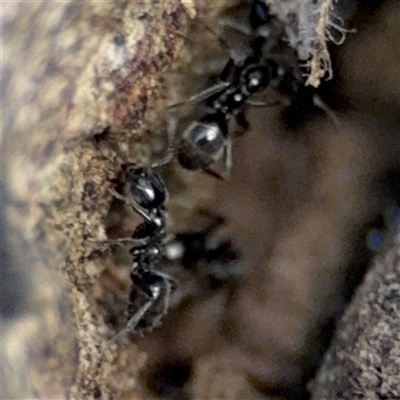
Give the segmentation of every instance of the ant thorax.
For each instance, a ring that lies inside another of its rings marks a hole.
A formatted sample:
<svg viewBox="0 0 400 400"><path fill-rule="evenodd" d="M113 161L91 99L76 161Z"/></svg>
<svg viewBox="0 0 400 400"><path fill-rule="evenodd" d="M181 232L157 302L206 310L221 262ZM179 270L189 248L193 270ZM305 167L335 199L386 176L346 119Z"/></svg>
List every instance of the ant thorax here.
<svg viewBox="0 0 400 400"><path fill-rule="evenodd" d="M278 68L275 62L270 59L263 63L256 64L249 60L247 60L246 65L234 67L237 71L238 75L232 83L232 85L218 96L212 103L212 108L219 110L225 115L225 119L228 119L233 116L242 111L242 108L252 95L267 87L276 76Z"/></svg>
<svg viewBox="0 0 400 400"><path fill-rule="evenodd" d="M132 284L136 289L131 291L129 297L128 315L132 316L128 323L128 328L139 331L150 329L158 325L167 312L169 307L171 292L173 285L168 276L152 271L143 270L139 271L132 271L131 276Z"/></svg>

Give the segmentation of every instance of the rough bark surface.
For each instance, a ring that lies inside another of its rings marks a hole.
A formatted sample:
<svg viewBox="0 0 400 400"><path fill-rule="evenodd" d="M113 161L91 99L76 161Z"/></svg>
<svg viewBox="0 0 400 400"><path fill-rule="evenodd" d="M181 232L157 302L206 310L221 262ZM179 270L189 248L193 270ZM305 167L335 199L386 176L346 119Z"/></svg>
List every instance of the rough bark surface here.
<svg viewBox="0 0 400 400"><path fill-rule="evenodd" d="M378 257L342 321L341 322L335 339L329 351L325 356L325 360L317 378L313 384L313 399L318 400L322 399L343 400L361 398L374 400L383 399L400 399L400 248L400 237L398 233L386 254Z"/></svg>
<svg viewBox="0 0 400 400"><path fill-rule="evenodd" d="M33 254L13 261L23 270L29 267L35 288L31 295L29 312L5 327L3 340L5 365L19 377L13 381L5 371L3 390L7 398L65 398L69 391L72 398L105 398L118 397L133 390L135 382L131 377L139 367L144 356L132 345L124 357L105 359L102 371L97 367L100 355L110 334L104 323L98 301L105 294L98 283L106 261L95 253L96 242L106 239L104 226L111 200L108 189L118 173L121 160L147 160L151 152L152 133L155 113L162 103L163 73L176 56L183 40L189 10L193 13L193 3L172 1L85 2L20 2L3 4L3 88L3 168L6 173L6 215L16 238L16 249L23 249L21 238L26 240L25 254ZM110 373L119 367L118 380L110 379Z"/></svg>

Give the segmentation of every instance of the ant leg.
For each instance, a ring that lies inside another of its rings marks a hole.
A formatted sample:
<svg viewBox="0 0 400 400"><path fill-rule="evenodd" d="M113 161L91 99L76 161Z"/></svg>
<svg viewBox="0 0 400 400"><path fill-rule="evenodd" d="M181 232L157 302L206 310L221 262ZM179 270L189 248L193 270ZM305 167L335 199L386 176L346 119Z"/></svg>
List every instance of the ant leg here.
<svg viewBox="0 0 400 400"><path fill-rule="evenodd" d="M146 314L155 301L151 298L145 302L140 309L135 312L130 318L127 323L125 330L129 332L135 331L140 322L143 320Z"/></svg>
<svg viewBox="0 0 400 400"><path fill-rule="evenodd" d="M166 154L162 159L158 160L151 165L151 168L154 168L161 167L167 164L171 161L174 156L175 150L174 141L175 143L175 137L177 130L178 122L177 118L171 116L168 120L167 133L167 147Z"/></svg>
<svg viewBox="0 0 400 400"><path fill-rule="evenodd" d="M208 167L204 169L203 172L215 178L222 180L226 180L227 178L224 173L220 173L217 171L211 168L208 168Z"/></svg>
<svg viewBox="0 0 400 400"><path fill-rule="evenodd" d="M167 164L173 159L174 155L174 149L172 148L168 148L167 150L167 154L162 158L151 165L151 168L156 168L161 167Z"/></svg>
<svg viewBox="0 0 400 400"><path fill-rule="evenodd" d="M209 220L209 222L205 229L203 231L204 234L207 235L211 234L215 231L221 226L225 224L226 222L225 217L224 217L220 214L214 211L210 211L209 209L200 209L199 212L200 214Z"/></svg>
<svg viewBox="0 0 400 400"><path fill-rule="evenodd" d="M225 167L224 171L224 175L227 179L230 175L230 172L232 168L232 142L231 138L228 138L228 139L225 146L224 153L225 157L224 158L224 165Z"/></svg>
<svg viewBox="0 0 400 400"><path fill-rule="evenodd" d="M170 300L171 292L176 284L174 279L165 274L158 272L152 272L148 271L144 274L139 274L135 273L131 274L132 284L130 295L130 303L128 312L129 318L125 328L119 332L106 342L104 347L100 354L97 368L101 367L106 350L111 344L116 342L120 337L125 337L127 333L133 332L138 333L143 329L149 329L157 325L166 313L170 305ZM145 326L139 326L143 322ZM135 308L134 312L131 311Z"/></svg>
<svg viewBox="0 0 400 400"><path fill-rule="evenodd" d="M230 58L223 69L218 79L224 82L228 81L228 80L235 65L233 58Z"/></svg>
<svg viewBox="0 0 400 400"><path fill-rule="evenodd" d="M116 342L119 338L124 336L128 333L135 331L138 325L143 319L145 315L152 305L154 300L150 299L144 303L140 309L130 318L125 328L123 329L106 342L106 345L100 356L99 365L100 366L103 359L104 353L107 348L111 343Z"/></svg>
<svg viewBox="0 0 400 400"><path fill-rule="evenodd" d="M132 248L141 247L147 245L148 241L148 238L143 239L127 238L119 238L117 239L109 239L102 241L96 241L91 239L87 239L88 242L92 243L95 247L95 251L99 251L103 252L109 249L110 247L115 246L124 246L122 247L131 246Z"/></svg>
<svg viewBox="0 0 400 400"><path fill-rule="evenodd" d="M275 106L283 104L283 102L281 101L267 102L252 100L247 100L246 103L247 104L251 106L258 107L268 107Z"/></svg>
<svg viewBox="0 0 400 400"><path fill-rule="evenodd" d="M237 51L225 40L219 35L207 24L203 24L204 28L210 33L214 36L215 36L219 43L221 48L227 52L228 54L229 52L229 57L232 61L232 64L236 64L237 61L239 61L243 60L248 57L248 54L241 54ZM246 28L241 29L241 28L238 29L233 26L229 26L229 24L224 25L230 27L240 33L245 33L247 36L247 32L251 34L249 30L246 32L243 31L243 29L246 30Z"/></svg>
<svg viewBox="0 0 400 400"><path fill-rule="evenodd" d="M246 25L231 18L221 18L219 22L220 22L223 27L227 27L232 29L247 36L251 36L253 33L252 29Z"/></svg>
<svg viewBox="0 0 400 400"><path fill-rule="evenodd" d="M228 137L228 139L225 145L224 150L223 157L224 155L223 164L223 171L219 172L214 169L208 167L204 169L202 171L213 177L221 180L225 180L229 178L231 169L232 167L232 142Z"/></svg>
<svg viewBox="0 0 400 400"><path fill-rule="evenodd" d="M159 272L151 271L146 270L142 273L131 272L132 287L130 292L128 312L129 318L126 329L130 331L137 331L151 328L157 325L166 313L169 307L171 294L173 287L176 286L173 279L167 275Z"/></svg>
<svg viewBox="0 0 400 400"><path fill-rule="evenodd" d="M143 239L129 238L120 238L116 239L112 239L104 241L103 243L110 246L119 245L123 246L127 246L128 245L133 247L133 248L145 246L148 242L148 238Z"/></svg>
<svg viewBox="0 0 400 400"><path fill-rule="evenodd" d="M137 203L130 199L120 194L113 189L109 189L110 194L127 205L132 207L135 211L147 221L151 223L153 223L153 221L148 213L137 204Z"/></svg>
<svg viewBox="0 0 400 400"><path fill-rule="evenodd" d="M199 103L223 91L228 88L231 84L228 80L235 66L235 61L231 56L228 61L225 65L223 69L218 78L219 82L212 86L200 92L195 94L184 100L177 103L172 104L167 107L169 110L180 107L187 104L194 103Z"/></svg>
<svg viewBox="0 0 400 400"><path fill-rule="evenodd" d="M207 216L209 219L208 223L204 227L201 233L204 238L204 243L206 247L212 246L213 248L219 242L218 238L216 243L215 241L216 237L216 232L226 223L225 218L220 215L216 213L212 213L210 212ZM217 247L218 249L222 247L220 243Z"/></svg>

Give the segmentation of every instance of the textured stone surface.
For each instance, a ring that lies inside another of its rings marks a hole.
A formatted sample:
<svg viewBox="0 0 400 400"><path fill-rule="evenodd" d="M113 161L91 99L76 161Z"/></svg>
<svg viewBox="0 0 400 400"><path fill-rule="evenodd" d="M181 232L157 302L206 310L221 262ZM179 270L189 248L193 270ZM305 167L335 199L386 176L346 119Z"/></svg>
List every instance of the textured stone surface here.
<svg viewBox="0 0 400 400"><path fill-rule="evenodd" d="M5 4L3 8L3 55L6 62L3 66L3 149L2 167L6 173L5 190L7 198L5 208L10 228L16 238L13 243L15 268L29 269L34 289L30 294L28 312L6 327L3 342L5 349L5 362L20 378L15 382L5 375L7 398L65 398L72 385L71 398L110 398L131 391L136 383L129 377L141 364L141 355L133 345L128 352L130 368L126 367L126 358L104 357L105 370L98 369L100 354L111 334L106 327L97 302L104 295L98 280L107 262L107 257L95 256L96 241L106 239L104 226L111 200L108 189L118 172L122 160L149 159L154 124L160 124L156 111L162 104L162 74L176 56L182 43L189 10L193 16L193 3L170 0L138 2L21 2ZM112 360L121 362L118 381L109 380ZM25 344L15 352L17 342Z"/></svg>
<svg viewBox="0 0 400 400"><path fill-rule="evenodd" d="M326 355L323 365L316 380L313 384L313 399L318 400L322 399L343 400L361 398L374 400L383 399L400 399L400 248L400 237L398 233L386 254L376 259L374 264L341 323L332 346Z"/></svg>

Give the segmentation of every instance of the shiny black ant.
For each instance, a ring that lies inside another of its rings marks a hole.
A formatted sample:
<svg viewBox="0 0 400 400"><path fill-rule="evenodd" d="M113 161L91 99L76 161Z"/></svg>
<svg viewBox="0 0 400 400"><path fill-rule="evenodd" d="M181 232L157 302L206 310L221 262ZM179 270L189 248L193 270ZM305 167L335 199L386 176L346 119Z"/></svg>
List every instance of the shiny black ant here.
<svg viewBox="0 0 400 400"><path fill-rule="evenodd" d="M182 232L172 235L168 233L165 205L167 195L167 191L164 183L160 176L152 168L138 167L131 164L124 167L122 193L111 190L112 195L134 209L144 220L134 231L131 238L108 240L107 245L119 244L129 245L132 258L132 267L130 275L132 284L129 292L128 319L125 331L138 332L150 329L158 325L167 312L171 302L171 295L176 286L175 280L167 274L159 271L171 262L178 263L186 269L193 270L210 289L217 288L226 283L234 281L239 275L239 268L238 261L240 254L232 245L230 240L218 241L215 234L225 221L220 215L207 211L201 213L209 220L203 229L196 231Z"/></svg>
<svg viewBox="0 0 400 400"><path fill-rule="evenodd" d="M111 192L116 198L129 205L145 219L135 230L131 238L127 239L119 239L108 241L109 244L131 244L130 253L132 257L132 270L130 276L132 283L129 296L128 316L129 318L126 329L130 331L139 331L151 328L157 325L168 309L172 290L174 286L173 278L157 270L161 267L165 250L165 243L167 239L167 226L165 204L167 193L164 183L158 174L151 168L138 167L130 165L124 169L125 196L113 190Z"/></svg>
<svg viewBox="0 0 400 400"><path fill-rule="evenodd" d="M201 170L214 177L223 179L229 176L232 165L232 140L228 131L229 121L233 115L241 127L247 129L248 123L244 115L243 107L249 100L252 95L269 86L275 87L291 94L297 93L301 76L299 72L285 64L284 57L263 56L272 49L270 42L275 43L278 39L271 36L270 24L273 20L265 3L260 0L253 0L249 18L253 39L250 44L251 53L238 63L230 58L219 77L219 83L190 98L187 102L195 102L206 101L206 114L190 124L183 132L178 147L178 160L183 167L192 170ZM224 167L222 172L215 170L212 165L222 159ZM256 105L267 105L264 103L260 104L252 103ZM175 107L183 103L173 105Z"/></svg>
<svg viewBox="0 0 400 400"><path fill-rule="evenodd" d="M191 123L184 131L178 148L178 160L183 167L192 170L200 169L216 178L228 178L232 164L232 145L228 130L228 122L232 116L236 116L239 123L244 127L248 126L241 109L249 97L264 87L266 87L276 73L276 65L273 61L259 65L251 64L242 68L228 64L233 71L231 83L212 101L212 111L198 120ZM212 164L222 158L225 170L221 173L211 168Z"/></svg>
<svg viewBox="0 0 400 400"><path fill-rule="evenodd" d="M174 263L178 262L184 269L192 271L199 277L201 282L209 289L216 289L227 283L235 282L237 278L241 275L242 267L238 262L240 257L240 253L232 244L230 239L220 241L216 234L225 222L225 218L220 215L210 211L201 210L201 214L206 217L207 221L202 229L179 232L174 235L174 239L169 241L166 246L165 255L166 260Z"/></svg>

